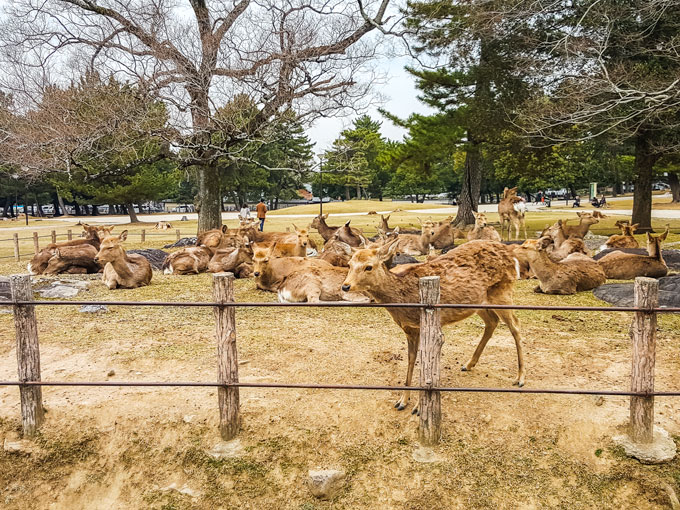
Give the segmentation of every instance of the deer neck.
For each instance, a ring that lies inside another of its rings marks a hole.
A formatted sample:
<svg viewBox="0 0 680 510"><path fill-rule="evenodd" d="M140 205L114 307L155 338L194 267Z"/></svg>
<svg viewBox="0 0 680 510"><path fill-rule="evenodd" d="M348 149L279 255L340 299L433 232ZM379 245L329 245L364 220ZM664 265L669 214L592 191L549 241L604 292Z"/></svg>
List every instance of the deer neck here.
<svg viewBox="0 0 680 510"><path fill-rule="evenodd" d="M530 264L531 268L539 279L550 279L556 272L559 265L551 260L546 251L538 251L535 256L530 256Z"/></svg>
<svg viewBox="0 0 680 510"><path fill-rule="evenodd" d="M382 276L366 291L375 301L380 303L401 302L419 302L419 285L417 277L408 273L400 275L396 275L386 268Z"/></svg>
<svg viewBox="0 0 680 510"><path fill-rule="evenodd" d="M332 228L328 226L325 220L326 219L320 219L318 228L319 234L327 240L334 234L337 229L338 228Z"/></svg>
<svg viewBox="0 0 680 510"><path fill-rule="evenodd" d="M127 280L132 279L134 275L134 267L132 261L124 250L122 256L117 257L112 261L110 262L115 271L118 275L120 277Z"/></svg>

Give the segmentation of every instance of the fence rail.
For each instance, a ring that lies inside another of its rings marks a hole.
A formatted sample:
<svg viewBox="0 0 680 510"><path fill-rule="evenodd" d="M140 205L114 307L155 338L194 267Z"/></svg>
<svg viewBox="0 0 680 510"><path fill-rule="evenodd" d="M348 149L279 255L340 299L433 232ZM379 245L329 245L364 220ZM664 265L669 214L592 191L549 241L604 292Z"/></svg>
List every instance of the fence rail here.
<svg viewBox="0 0 680 510"><path fill-rule="evenodd" d="M17 337L18 381L0 381L0 386L18 386L20 391L23 430L25 435L33 435L43 423L41 390L43 386L82 387L217 387L221 435L225 440L237 437L240 427L239 388L389 391L412 390L420 392L419 415L419 439L424 444L438 444L441 434L441 392L518 394L597 395L628 397L630 401L630 436L638 444L649 444L652 440L655 397L679 397L680 391L655 391L654 376L656 349L656 321L658 313L679 313L680 308L658 308L658 280L638 277L635 282L635 307L595 307L453 304L439 302L439 277L427 277L420 280L421 299L419 303L258 303L234 301L233 281L235 277L230 273L213 274L213 302L48 301L32 299L29 275L11 275L12 302L4 302L13 306ZM439 385L439 371L442 343L440 311L452 308L470 309L548 310L608 312L629 312L634 314L631 330L633 343L630 391L599 389L547 388L451 387ZM416 386L318 384L310 383L248 383L239 381L235 312L238 307L310 307L421 308L421 325L419 354L421 362L420 384ZM99 304L114 306L147 306L210 307L214 310L216 327L218 378L216 382L140 381L42 381L40 375L40 359L35 306L78 305Z"/></svg>

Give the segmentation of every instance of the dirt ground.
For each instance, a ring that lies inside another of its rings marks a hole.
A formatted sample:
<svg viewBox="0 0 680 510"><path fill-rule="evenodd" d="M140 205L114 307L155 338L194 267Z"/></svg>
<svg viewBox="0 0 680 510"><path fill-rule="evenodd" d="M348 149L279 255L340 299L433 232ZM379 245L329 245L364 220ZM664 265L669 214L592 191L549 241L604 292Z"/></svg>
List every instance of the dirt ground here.
<svg viewBox="0 0 680 510"><path fill-rule="evenodd" d="M611 440L628 420L628 399L620 397L533 395L451 394L443 395L443 442L433 449L438 462L416 462L418 417L393 409L396 392L241 389L242 430L239 438L244 451L234 459L214 460L206 452L219 442L216 390L201 388L43 388L47 419L31 454L0 452L0 509L289 509L570 508L670 508L666 484L680 494L680 460L661 466L645 466L624 456ZM215 381L216 373L213 311L206 309L110 307L108 314L79 314L77 307L38 307L43 380ZM241 381L403 385L406 368L406 338L383 309L248 309L236 311ZM520 312L529 387L556 388L628 389L630 369L629 313ZM475 317L444 329L442 385L510 387L517 371L514 344L507 328L501 324L474 371L462 373L459 366L469 358L482 332L482 321ZM150 287L110 292L97 280L76 299L198 301L211 299L211 275L168 276L155 273ZM659 322L656 377L658 390L677 390L680 365L680 316L662 315ZM341 468L348 474L344 488L332 501L316 501L305 485L308 469ZM522 281L516 284L516 304L603 305L590 293L553 297L532 293L536 282ZM0 313L0 380L16 379L13 315ZM13 439L20 429L18 389L0 387L0 439ZM657 398L655 419L680 442L680 398ZM256 290L253 280L236 281L236 298L240 301L275 301L275 295ZM0 275L21 272L21 265L9 261L0 265ZM144 246L160 247L162 241L154 240Z"/></svg>

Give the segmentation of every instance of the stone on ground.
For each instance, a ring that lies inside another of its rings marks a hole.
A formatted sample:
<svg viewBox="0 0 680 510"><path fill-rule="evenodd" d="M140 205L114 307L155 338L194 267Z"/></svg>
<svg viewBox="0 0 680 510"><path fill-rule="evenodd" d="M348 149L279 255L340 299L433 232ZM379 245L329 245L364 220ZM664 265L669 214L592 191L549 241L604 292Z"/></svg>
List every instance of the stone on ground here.
<svg viewBox="0 0 680 510"><path fill-rule="evenodd" d="M244 450L239 439L235 439L227 442L219 442L210 450L206 452L212 458L219 460L238 457L244 454Z"/></svg>
<svg viewBox="0 0 680 510"><path fill-rule="evenodd" d="M90 283L88 281L60 279L50 282L50 284L44 287L36 289L35 292L39 294L44 298L68 298L75 297L79 292L88 288Z"/></svg>
<svg viewBox="0 0 680 510"><path fill-rule="evenodd" d="M127 253L132 253L141 255L147 259L150 263L153 269L161 270L164 261L168 253L158 249L136 249L134 250L128 250Z"/></svg>
<svg viewBox="0 0 680 510"><path fill-rule="evenodd" d="M633 442L629 435L624 435L613 437L614 442L623 448L627 455L637 459L644 464L659 464L672 461L677 453L675 442L665 430L658 427L654 427L653 441L648 444L640 444Z"/></svg>
<svg viewBox="0 0 680 510"><path fill-rule="evenodd" d="M330 469L326 470L310 470L307 483L311 493L317 498L326 500L331 499L341 490L344 485L345 479L345 472L341 470Z"/></svg>
<svg viewBox="0 0 680 510"><path fill-rule="evenodd" d="M84 313L104 313L108 312L108 309L106 305L83 305L79 310L79 312Z"/></svg>

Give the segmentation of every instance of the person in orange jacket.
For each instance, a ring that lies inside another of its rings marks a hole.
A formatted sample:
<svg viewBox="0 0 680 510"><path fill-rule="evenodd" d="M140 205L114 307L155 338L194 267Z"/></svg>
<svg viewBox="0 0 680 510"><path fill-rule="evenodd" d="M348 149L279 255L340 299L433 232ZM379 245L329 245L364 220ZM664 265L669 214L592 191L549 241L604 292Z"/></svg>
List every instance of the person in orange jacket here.
<svg viewBox="0 0 680 510"><path fill-rule="evenodd" d="M258 203L256 207L257 217L260 222L259 229L261 231L263 231L263 228L265 220L266 214L268 210L264 202L264 198L261 198L259 203Z"/></svg>

